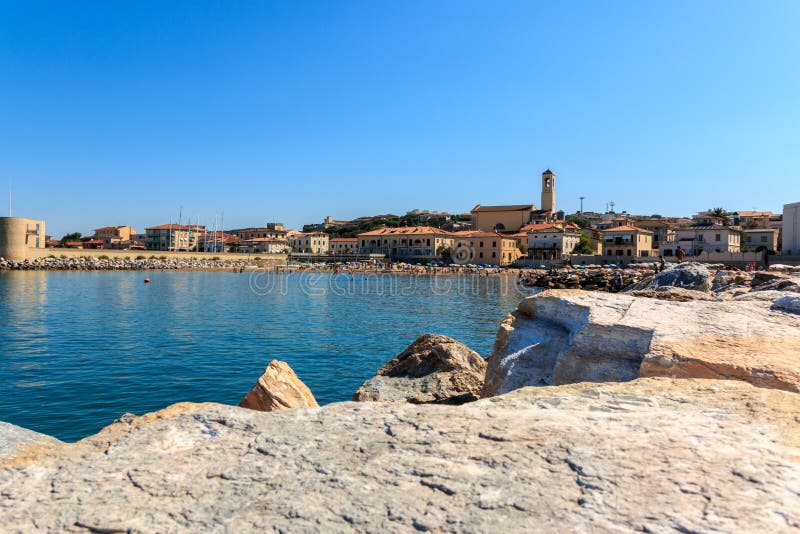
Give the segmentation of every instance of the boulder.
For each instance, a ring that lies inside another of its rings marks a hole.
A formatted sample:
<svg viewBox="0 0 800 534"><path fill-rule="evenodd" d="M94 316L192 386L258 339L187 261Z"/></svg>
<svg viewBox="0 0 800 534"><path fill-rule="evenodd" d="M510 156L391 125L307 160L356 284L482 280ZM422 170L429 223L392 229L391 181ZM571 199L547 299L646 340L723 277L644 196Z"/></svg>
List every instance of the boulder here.
<svg viewBox="0 0 800 534"><path fill-rule="evenodd" d="M656 289L667 286L706 292L708 292L712 289L713 276L706 265L698 263L682 263L670 267L656 275L650 287L652 289Z"/></svg>
<svg viewBox="0 0 800 534"><path fill-rule="evenodd" d="M782 291L800 293L800 277L794 275L775 272L768 272L762 271L754 274L752 282L753 291Z"/></svg>
<svg viewBox="0 0 800 534"><path fill-rule="evenodd" d="M426 403L459 404L480 399L486 368L486 362L479 354L453 339L444 335L426 334L420 337L402 352L379 369L376 376L364 383L353 395L353 401L409 402L419 404Z"/></svg>
<svg viewBox="0 0 800 534"><path fill-rule="evenodd" d="M309 389L297 376L288 364L277 360L272 360L260 378L238 405L242 407L254 410L268 412L289 408L312 407L318 406L317 402Z"/></svg>
<svg viewBox="0 0 800 534"><path fill-rule="evenodd" d="M800 395L730 381L674 380L661 378L614 384L579 384L553 388L527 388L508 395L459 406L364 403L338 403L319 408L263 413L219 405L200 407L169 418L161 417L110 438L108 433L63 447L2 470L0 481L0 523L6 531L173 532L221 531L338 532L466 532L584 531L783 532L800 527L800 433L795 419L800 410Z"/></svg>
<svg viewBox="0 0 800 534"><path fill-rule="evenodd" d="M63 443L55 438L14 425L4 422L0 422L0 464L13 458L27 453L41 447L50 447L62 444Z"/></svg>
<svg viewBox="0 0 800 534"><path fill-rule="evenodd" d="M489 358L483 395L490 396L505 393L524 386L558 385L586 381L626 381L645 376L668 376L680 378L718 378L743 380L762 387L800 391L800 316L775 307L772 300L670 301L619 294L549 290L523 300L518 307L500 326L493 353Z"/></svg>
<svg viewBox="0 0 800 534"><path fill-rule="evenodd" d="M785 295L775 300L773 304L772 309L789 312L791 313L800 314L800 295Z"/></svg>

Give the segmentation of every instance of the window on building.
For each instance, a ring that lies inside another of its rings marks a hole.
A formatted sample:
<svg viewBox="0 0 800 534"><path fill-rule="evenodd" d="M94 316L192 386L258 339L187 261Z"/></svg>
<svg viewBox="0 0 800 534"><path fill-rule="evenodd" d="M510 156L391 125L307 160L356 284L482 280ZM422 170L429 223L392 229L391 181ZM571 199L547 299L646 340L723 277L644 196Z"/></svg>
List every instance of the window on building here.
<svg viewBox="0 0 800 534"><path fill-rule="evenodd" d="M492 258L496 258L496 252L492 252Z"/></svg>
<svg viewBox="0 0 800 534"><path fill-rule="evenodd" d="M767 236L762 236L761 235L760 240L762 243L766 243L768 240Z"/></svg>
<svg viewBox="0 0 800 534"><path fill-rule="evenodd" d="M479 242L479 247L482 248L483 248L484 244L484 242L482 241Z"/></svg>
<svg viewBox="0 0 800 534"><path fill-rule="evenodd" d="M479 258L483 258L483 252L480 252L479 254Z"/></svg>
<svg viewBox="0 0 800 534"><path fill-rule="evenodd" d="M495 248L496 248L497 244L496 245L496 241L493 241L492 243L492 247Z"/></svg>
<svg viewBox="0 0 800 534"><path fill-rule="evenodd" d="M715 241L720 242L721 240L721 234L716 234L715 237Z"/></svg>

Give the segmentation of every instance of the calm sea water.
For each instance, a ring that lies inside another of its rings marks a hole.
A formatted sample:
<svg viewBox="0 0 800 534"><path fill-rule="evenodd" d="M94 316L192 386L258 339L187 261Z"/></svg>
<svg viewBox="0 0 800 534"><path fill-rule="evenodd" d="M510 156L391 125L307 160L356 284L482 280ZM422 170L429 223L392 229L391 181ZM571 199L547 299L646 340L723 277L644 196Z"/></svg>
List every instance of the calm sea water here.
<svg viewBox="0 0 800 534"><path fill-rule="evenodd" d="M448 334L487 357L491 350L498 323L527 293L514 286L512 277L475 278L304 274L274 275L222 272L0 272L0 419L69 441L92 434L126 412L141 414L181 401L211 401L235 405L250 388L272 358L288 362L322 404L349 399L361 383L423 332ZM142 283L145 276L151 277L152 284Z"/></svg>

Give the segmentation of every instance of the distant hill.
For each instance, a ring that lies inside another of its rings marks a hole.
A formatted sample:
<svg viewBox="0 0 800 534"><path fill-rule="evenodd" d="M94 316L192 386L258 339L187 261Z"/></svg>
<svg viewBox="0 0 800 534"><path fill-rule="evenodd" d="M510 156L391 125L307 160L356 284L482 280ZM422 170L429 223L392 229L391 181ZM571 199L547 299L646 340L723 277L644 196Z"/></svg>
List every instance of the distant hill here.
<svg viewBox="0 0 800 534"><path fill-rule="evenodd" d="M447 230L451 230L460 225L469 224L470 220L469 214L451 214L439 212L434 213L428 212L410 212L405 215L386 214L360 217L351 221L330 221L320 224L310 224L303 227L303 232L316 231L324 231L334 238L343 237L354 237L361 233L376 229L384 226L389 227L414 226L430 226Z"/></svg>

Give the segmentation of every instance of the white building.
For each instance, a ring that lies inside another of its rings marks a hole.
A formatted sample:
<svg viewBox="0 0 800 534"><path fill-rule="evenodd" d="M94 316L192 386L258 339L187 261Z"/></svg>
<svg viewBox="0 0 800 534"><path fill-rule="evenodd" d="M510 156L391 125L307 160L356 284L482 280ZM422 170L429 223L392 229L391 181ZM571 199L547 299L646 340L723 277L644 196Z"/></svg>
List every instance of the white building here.
<svg viewBox="0 0 800 534"><path fill-rule="evenodd" d="M750 252L763 250L773 252L778 251L779 234L779 230L767 228L757 228L753 229L747 229L743 230L743 240L742 247Z"/></svg>
<svg viewBox="0 0 800 534"><path fill-rule="evenodd" d="M239 245L239 252L254 253L279 254L283 254L288 252L290 248L288 240L276 238L254 238L245 241L241 241Z"/></svg>
<svg viewBox="0 0 800 534"><path fill-rule="evenodd" d="M741 232L738 228L728 227L720 225L696 225L676 230L676 240L675 245L681 247L687 255L698 255L711 252L741 252ZM666 245L661 245L660 254L667 256L669 255L664 249ZM669 244L667 248L673 248Z"/></svg>
<svg viewBox="0 0 800 534"><path fill-rule="evenodd" d="M784 205L783 212L782 243L783 253L789 255L800 255L800 202Z"/></svg>
<svg viewBox="0 0 800 534"><path fill-rule="evenodd" d="M528 257L536 259L558 259L565 255L571 254L580 241L580 229L577 225L560 223L554 224L545 223L529 225L527 235Z"/></svg>

